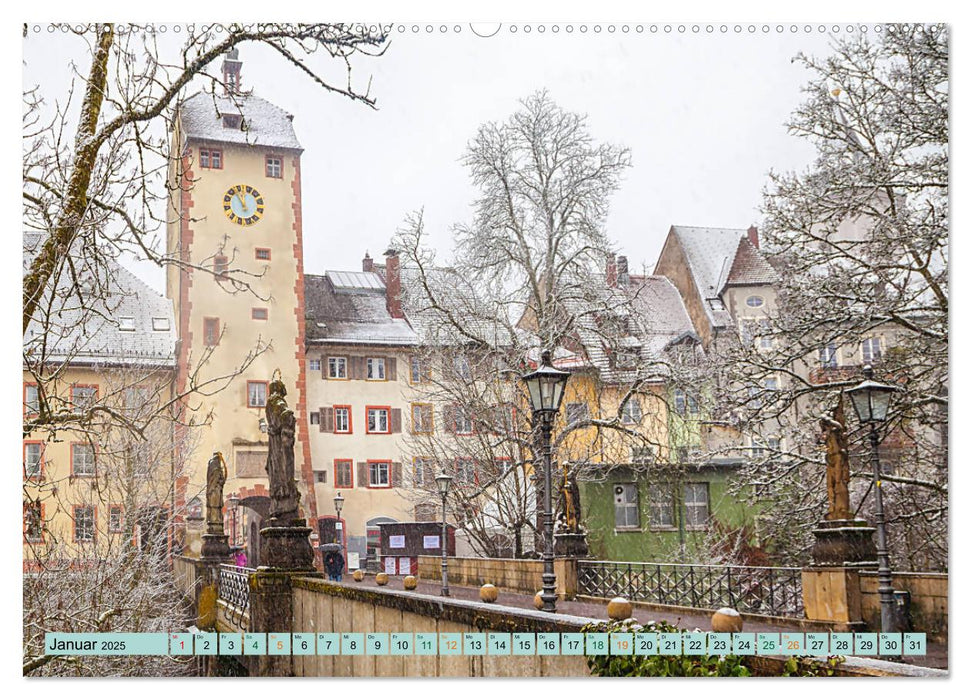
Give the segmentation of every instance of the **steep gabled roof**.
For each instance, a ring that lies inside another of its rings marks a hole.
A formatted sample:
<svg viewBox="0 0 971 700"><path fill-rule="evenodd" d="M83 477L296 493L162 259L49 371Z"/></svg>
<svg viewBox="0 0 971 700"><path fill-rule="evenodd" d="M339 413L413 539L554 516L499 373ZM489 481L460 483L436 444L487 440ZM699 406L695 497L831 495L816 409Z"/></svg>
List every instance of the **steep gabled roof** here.
<svg viewBox="0 0 971 700"><path fill-rule="evenodd" d="M293 115L265 100L252 94L230 96L199 92L182 101L179 110L183 136L187 139L285 149L302 150L293 127ZM245 129L225 127L222 119L223 114L242 114Z"/></svg>
<svg viewBox="0 0 971 700"><path fill-rule="evenodd" d="M115 364L129 366L175 366L176 328L172 303L116 262L108 260L97 273L99 289L105 289L82 303L77 296L78 292L66 271L61 274L53 290L54 300L51 304L42 304L23 337L24 351L30 353L41 352L41 342L46 360L74 364ZM23 272L27 271L47 234L28 232L23 235ZM132 330L122 330L122 319L131 319ZM50 308L46 323L37 319ZM82 286L88 273L79 269Z"/></svg>
<svg viewBox="0 0 971 700"><path fill-rule="evenodd" d="M671 230L682 250L695 286L701 299L706 314L713 328L732 326L732 316L721 301L720 296L727 285L758 284L771 284L777 281L775 273L758 250L747 240L748 229L738 229L672 226Z"/></svg>
<svg viewBox="0 0 971 700"><path fill-rule="evenodd" d="M407 320L393 318L387 308L385 285L379 275L372 273L337 271L328 271L323 275L304 275L304 284L307 322L305 332L307 345L322 343L394 346L411 346L417 344L418 336Z"/></svg>
<svg viewBox="0 0 971 700"><path fill-rule="evenodd" d="M762 254L755 247L746 236L739 241L737 250L726 280L722 286L722 290L728 286L752 286L776 284L779 280L778 275Z"/></svg>

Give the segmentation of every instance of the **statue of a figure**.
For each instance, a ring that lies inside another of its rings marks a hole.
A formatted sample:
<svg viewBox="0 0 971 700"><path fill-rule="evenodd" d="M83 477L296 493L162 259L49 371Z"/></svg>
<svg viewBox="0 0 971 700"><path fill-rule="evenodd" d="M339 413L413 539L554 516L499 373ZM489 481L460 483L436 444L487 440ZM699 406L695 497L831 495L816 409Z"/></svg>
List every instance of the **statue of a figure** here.
<svg viewBox="0 0 971 700"><path fill-rule="evenodd" d="M842 394L839 399L831 417L822 417L821 423L825 437L827 473L826 477L829 508L824 520L849 520L853 518L849 500L849 480L850 476L848 454L848 444Z"/></svg>
<svg viewBox="0 0 971 700"><path fill-rule="evenodd" d="M287 524L299 518L299 495L295 482L294 453L295 416L287 404L285 397L287 392L282 380L276 375L269 385L269 394L266 406L266 416L269 447L266 468L270 484L270 517Z"/></svg>
<svg viewBox="0 0 971 700"><path fill-rule="evenodd" d="M579 533L581 518L579 491L574 473L568 474L564 469L564 478L560 490L559 504L561 531L568 533Z"/></svg>
<svg viewBox="0 0 971 700"><path fill-rule="evenodd" d="M223 534L223 517L222 510L224 501L223 496L223 490L228 476L225 462L221 452L215 451L207 466L206 502L207 506L206 521L208 534Z"/></svg>

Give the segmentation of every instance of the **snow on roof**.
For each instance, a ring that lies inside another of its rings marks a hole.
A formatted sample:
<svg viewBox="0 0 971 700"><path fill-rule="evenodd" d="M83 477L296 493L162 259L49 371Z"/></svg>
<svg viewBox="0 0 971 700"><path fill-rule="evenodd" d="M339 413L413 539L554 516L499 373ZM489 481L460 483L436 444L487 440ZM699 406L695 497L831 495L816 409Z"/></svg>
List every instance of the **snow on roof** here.
<svg viewBox="0 0 971 700"><path fill-rule="evenodd" d="M384 283L377 274L340 271L328 271L323 275L304 275L304 283L307 321L305 334L307 344L337 343L410 346L417 343L418 337L406 319L393 319L387 308ZM364 282L373 285L368 287L348 286L349 283L360 284ZM335 281L343 282L341 287Z"/></svg>
<svg viewBox="0 0 971 700"><path fill-rule="evenodd" d="M184 136L188 139L297 150L302 150L292 124L293 115L265 100L252 94L235 95L231 96L199 92L189 97L181 103L179 112ZM223 114L242 114L244 128L224 126L222 118Z"/></svg>
<svg viewBox="0 0 971 700"><path fill-rule="evenodd" d="M54 289L55 299L48 313L46 304L42 304L23 337L25 352L30 353L43 342L45 358L75 364L97 363L175 367L176 328L172 303L116 262L108 261L103 272L97 275L108 290L108 294L99 293L82 305L77 298L77 292L66 271L60 276ZM26 232L23 239L23 271L27 271L47 234ZM45 319L48 333L43 338ZM38 315L49 314L39 320ZM81 270L82 280L86 273Z"/></svg>
<svg viewBox="0 0 971 700"><path fill-rule="evenodd" d="M672 226L671 230L679 241L696 287L703 301L703 307L713 327L724 327L732 324L731 314L721 305L711 305L710 300L718 298L728 277L734 259L739 247L739 240L747 235L747 229L734 229Z"/></svg>
<svg viewBox="0 0 971 700"><path fill-rule="evenodd" d="M578 328L577 335L590 363L607 382L622 383L645 377L657 381L663 380L669 371L664 353L672 342L687 337L697 337L683 301L673 283L665 277L657 275L643 276L631 275L628 285L621 283L612 288L607 287L605 274L591 274L587 283L593 287L599 286L605 295L598 305L603 305L604 313L592 314L580 307L587 303L579 299L569 300L568 305L578 319L583 319ZM609 338L613 333L597 325L598 315L602 324L623 319L627 333L613 339L614 348L605 348L605 333ZM611 357L613 352L627 354L627 359ZM625 363L631 359L630 367Z"/></svg>

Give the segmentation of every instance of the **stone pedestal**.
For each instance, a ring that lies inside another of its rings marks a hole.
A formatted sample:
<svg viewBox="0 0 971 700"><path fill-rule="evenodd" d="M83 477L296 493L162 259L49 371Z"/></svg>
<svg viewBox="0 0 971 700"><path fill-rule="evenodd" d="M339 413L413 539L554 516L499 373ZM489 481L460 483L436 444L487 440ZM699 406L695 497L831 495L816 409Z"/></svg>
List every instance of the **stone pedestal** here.
<svg viewBox="0 0 971 700"><path fill-rule="evenodd" d="M832 520L820 522L814 532L816 540L812 551L813 561L816 566L829 567L854 567L861 568L876 567L877 561L876 550L873 540L874 528L868 526L865 520Z"/></svg>
<svg viewBox="0 0 971 700"><path fill-rule="evenodd" d="M280 526L274 517L268 521L268 526L260 530L260 570L280 570L294 572L314 572L314 552L309 537L313 529L306 526L306 520L294 521L286 526Z"/></svg>
<svg viewBox="0 0 971 700"><path fill-rule="evenodd" d="M558 557L562 557L583 558L589 555L589 550L585 533L559 533L554 535L554 554Z"/></svg>
<svg viewBox="0 0 971 700"><path fill-rule="evenodd" d="M226 561L230 556L230 549L228 543L228 535L222 534L213 534L207 533L202 535L201 559L206 560L216 560L220 562Z"/></svg>
<svg viewBox="0 0 971 700"><path fill-rule="evenodd" d="M802 574L803 600L807 619L840 623L839 629L846 630L861 629L864 625L862 618L862 594L858 569L843 567L813 567L803 569Z"/></svg>

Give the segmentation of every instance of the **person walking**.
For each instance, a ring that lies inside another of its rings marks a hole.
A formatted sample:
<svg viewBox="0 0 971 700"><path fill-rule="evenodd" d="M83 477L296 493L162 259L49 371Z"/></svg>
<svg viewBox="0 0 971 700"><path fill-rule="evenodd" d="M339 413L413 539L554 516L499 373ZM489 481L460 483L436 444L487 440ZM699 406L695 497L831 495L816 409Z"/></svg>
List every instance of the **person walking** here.
<svg viewBox="0 0 971 700"><path fill-rule="evenodd" d="M340 551L334 553L334 559L333 563L334 571L334 580L338 582L342 581L342 576L345 565L345 561Z"/></svg>

